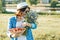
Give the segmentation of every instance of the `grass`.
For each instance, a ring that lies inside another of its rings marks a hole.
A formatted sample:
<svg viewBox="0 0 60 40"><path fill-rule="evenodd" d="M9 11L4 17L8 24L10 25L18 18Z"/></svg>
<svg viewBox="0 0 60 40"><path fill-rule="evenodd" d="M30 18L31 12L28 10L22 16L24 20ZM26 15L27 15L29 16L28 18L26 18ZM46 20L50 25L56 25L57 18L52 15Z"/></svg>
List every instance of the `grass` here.
<svg viewBox="0 0 60 40"><path fill-rule="evenodd" d="M37 27L36 29L32 29L33 35L35 40L60 40L60 15L39 15L37 21L38 22ZM15 14L0 14L0 40L10 40L10 38L8 38L6 34L7 30L8 19Z"/></svg>
<svg viewBox="0 0 60 40"><path fill-rule="evenodd" d="M60 28L60 21L59 23L60 19L60 15L47 15L49 16L45 15L39 15L38 19L37 20L39 24L38 25L37 29L35 30L34 31L36 35L34 36L35 38L35 40L41 40L39 39L44 40L54 40L52 39L56 40L59 40L60 38L59 39L60 35L60 30L59 32ZM55 36L55 38L52 37ZM33 34L34 34L34 33L33 32Z"/></svg>

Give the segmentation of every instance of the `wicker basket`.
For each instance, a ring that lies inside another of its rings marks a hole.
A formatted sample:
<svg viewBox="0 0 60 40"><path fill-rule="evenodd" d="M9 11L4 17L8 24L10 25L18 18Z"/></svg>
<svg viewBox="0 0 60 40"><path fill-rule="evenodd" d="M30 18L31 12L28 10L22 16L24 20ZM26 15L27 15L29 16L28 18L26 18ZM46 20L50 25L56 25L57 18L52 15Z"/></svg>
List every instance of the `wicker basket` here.
<svg viewBox="0 0 60 40"><path fill-rule="evenodd" d="M23 34L26 29L27 28L13 28L9 30L12 35L17 35L15 36L13 37L18 37Z"/></svg>

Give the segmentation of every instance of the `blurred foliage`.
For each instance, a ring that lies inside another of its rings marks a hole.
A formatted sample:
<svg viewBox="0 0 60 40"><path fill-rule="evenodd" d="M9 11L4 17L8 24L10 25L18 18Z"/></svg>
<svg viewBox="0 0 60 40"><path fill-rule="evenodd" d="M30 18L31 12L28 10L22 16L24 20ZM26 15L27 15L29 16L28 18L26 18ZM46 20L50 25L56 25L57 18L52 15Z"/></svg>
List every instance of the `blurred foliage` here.
<svg viewBox="0 0 60 40"><path fill-rule="evenodd" d="M30 0L26 0L26 2L30 5L31 5L30 2Z"/></svg>
<svg viewBox="0 0 60 40"><path fill-rule="evenodd" d="M2 9L2 5L1 0L0 1L0 12Z"/></svg>
<svg viewBox="0 0 60 40"><path fill-rule="evenodd" d="M34 5L32 4L37 5L38 1L39 0L26 0L26 2L30 5Z"/></svg>
<svg viewBox="0 0 60 40"><path fill-rule="evenodd" d="M5 12L6 11L5 4L5 0L1 0L2 10L0 11Z"/></svg>
<svg viewBox="0 0 60 40"><path fill-rule="evenodd" d="M5 0L1 0L2 6L5 7Z"/></svg>
<svg viewBox="0 0 60 40"><path fill-rule="evenodd" d="M55 8L58 3L57 1L52 1L51 3L51 7Z"/></svg>
<svg viewBox="0 0 60 40"><path fill-rule="evenodd" d="M52 8L56 8L58 3L58 0L52 0L51 2L51 6ZM51 11L56 11L56 9L52 9Z"/></svg>

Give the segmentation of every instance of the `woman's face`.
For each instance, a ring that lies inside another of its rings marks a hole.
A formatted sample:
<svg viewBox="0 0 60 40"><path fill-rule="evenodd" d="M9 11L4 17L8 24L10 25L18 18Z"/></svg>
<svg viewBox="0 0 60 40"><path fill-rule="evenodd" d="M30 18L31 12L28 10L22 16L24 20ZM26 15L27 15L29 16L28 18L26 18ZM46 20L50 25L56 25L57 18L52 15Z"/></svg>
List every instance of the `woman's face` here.
<svg viewBox="0 0 60 40"><path fill-rule="evenodd" d="M24 12L23 12L19 10L18 10L15 15L19 18L20 18L24 16Z"/></svg>
<svg viewBox="0 0 60 40"><path fill-rule="evenodd" d="M18 10L17 11L16 16L20 18L21 17L25 16L28 11L29 13L30 9L28 8L24 9L26 8Z"/></svg>

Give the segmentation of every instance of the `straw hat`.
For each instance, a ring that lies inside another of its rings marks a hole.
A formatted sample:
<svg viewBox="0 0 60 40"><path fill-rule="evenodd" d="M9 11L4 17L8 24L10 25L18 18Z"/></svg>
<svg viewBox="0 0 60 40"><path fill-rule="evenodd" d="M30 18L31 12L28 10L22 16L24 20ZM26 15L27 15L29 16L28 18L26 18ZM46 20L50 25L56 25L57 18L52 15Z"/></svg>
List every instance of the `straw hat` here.
<svg viewBox="0 0 60 40"><path fill-rule="evenodd" d="M29 5L25 2L23 2L18 4L17 5L17 9L20 9L25 7Z"/></svg>

